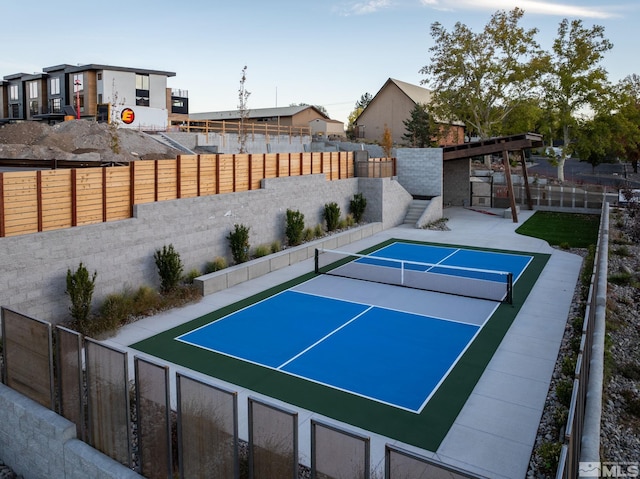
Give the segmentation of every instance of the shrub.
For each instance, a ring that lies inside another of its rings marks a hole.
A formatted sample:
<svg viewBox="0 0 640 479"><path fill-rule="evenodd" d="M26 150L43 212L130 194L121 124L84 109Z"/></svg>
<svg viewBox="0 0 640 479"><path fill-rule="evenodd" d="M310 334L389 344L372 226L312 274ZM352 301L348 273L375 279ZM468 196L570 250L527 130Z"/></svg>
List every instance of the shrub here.
<svg viewBox="0 0 640 479"><path fill-rule="evenodd" d="M70 312L76 327L81 330L87 327L91 306L97 272L90 276L88 271L81 261L77 270L73 273L68 268L66 280L66 292L69 296L71 301Z"/></svg>
<svg viewBox="0 0 640 479"><path fill-rule="evenodd" d="M227 267L227 263L224 257L216 256L213 261L206 263L204 271L205 274L211 273L223 269Z"/></svg>
<svg viewBox="0 0 640 479"><path fill-rule="evenodd" d="M564 406L568 408L570 406L573 387L573 380L560 380L556 386L556 395L559 402Z"/></svg>
<svg viewBox="0 0 640 479"><path fill-rule="evenodd" d="M183 266L179 253L176 252L172 244L163 246L162 250L157 250L154 254L155 263L157 267L161 282L160 291L164 294L168 293L176 288L182 278Z"/></svg>
<svg viewBox="0 0 640 479"><path fill-rule="evenodd" d="M241 224L234 224L234 230L230 232L227 238L229 241L233 259L238 264L248 261L249 257L249 250L250 246L249 241L249 232L250 228Z"/></svg>
<svg viewBox="0 0 640 479"><path fill-rule="evenodd" d="M302 235L304 228L304 216L301 212L287 209L286 214L286 227L285 231L287 239L289 245L293 246L298 245L302 242Z"/></svg>
<svg viewBox="0 0 640 479"><path fill-rule="evenodd" d="M314 230L314 236L317 238L319 238L323 236L324 234L324 230L322 224L317 224Z"/></svg>
<svg viewBox="0 0 640 479"><path fill-rule="evenodd" d="M324 218L326 223L327 231L331 232L337 229L339 224L340 214L340 209L336 202L325 204L324 209Z"/></svg>
<svg viewBox="0 0 640 479"><path fill-rule="evenodd" d="M271 244L271 253L275 253L279 252L282 248L282 246L279 240L274 240Z"/></svg>
<svg viewBox="0 0 640 479"><path fill-rule="evenodd" d="M268 245L260 245L255 248L254 253L254 257L258 258L266 256L270 254L271 253L270 246Z"/></svg>
<svg viewBox="0 0 640 479"><path fill-rule="evenodd" d="M564 375L569 377L573 377L575 373L576 363L576 358L572 356L565 356L562 361L561 370Z"/></svg>
<svg viewBox="0 0 640 479"><path fill-rule="evenodd" d="M315 230L311 228L305 228L305 229L302 234L302 239L305 243L306 242L313 240L315 237Z"/></svg>
<svg viewBox="0 0 640 479"><path fill-rule="evenodd" d="M624 409L630 414L637 417L640 417L640 399L637 398L632 390L628 389L621 390L621 394L625 401L626 405Z"/></svg>
<svg viewBox="0 0 640 479"><path fill-rule="evenodd" d="M541 444L537 451L540 462L540 471L547 474L555 474L557 469L562 446L562 444L558 442L546 442Z"/></svg>
<svg viewBox="0 0 640 479"><path fill-rule="evenodd" d="M132 295L126 292L121 293L113 293L108 295L105 299L100 308L100 318L94 328L93 333L98 333L115 329L122 324L126 323L129 317L133 316L134 306Z"/></svg>
<svg viewBox="0 0 640 479"><path fill-rule="evenodd" d="M620 374L626 378L636 381L640 381L640 364L632 362L627 362L618 366L617 369Z"/></svg>
<svg viewBox="0 0 640 479"><path fill-rule="evenodd" d="M356 193L350 203L350 212L353 216L354 222L359 223L360 222L364 213L367 203L367 201L361 193Z"/></svg>
<svg viewBox="0 0 640 479"><path fill-rule="evenodd" d="M183 279L184 283L190 285L194 283L194 279L200 276L202 276L201 275L200 271L194 268L187 273Z"/></svg>
<svg viewBox="0 0 640 479"><path fill-rule="evenodd" d="M149 286L143 285L133 294L133 315L138 316L146 316L153 313L158 307L160 299L157 291Z"/></svg>
<svg viewBox="0 0 640 479"><path fill-rule="evenodd" d="M608 282L618 285L623 286L631 284L632 280L632 274L625 272L613 274L608 277Z"/></svg>

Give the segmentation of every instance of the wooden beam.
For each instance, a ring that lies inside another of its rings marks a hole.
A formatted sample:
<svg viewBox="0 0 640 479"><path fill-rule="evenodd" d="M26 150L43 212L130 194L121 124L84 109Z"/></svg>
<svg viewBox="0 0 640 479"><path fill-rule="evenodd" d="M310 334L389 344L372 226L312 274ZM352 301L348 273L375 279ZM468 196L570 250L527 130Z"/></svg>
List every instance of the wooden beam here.
<svg viewBox="0 0 640 479"><path fill-rule="evenodd" d="M521 157L522 168L523 174L523 180L525 185L525 189L527 201L528 209L533 210L532 198L531 197L530 187L528 179L528 174L526 165L526 161L524 149L520 151Z"/></svg>
<svg viewBox="0 0 640 479"><path fill-rule="evenodd" d="M509 159L509 152L506 148L503 151L503 162L506 182L507 182L508 195L510 200L510 204L513 222L516 223L518 222L515 199L511 174Z"/></svg>

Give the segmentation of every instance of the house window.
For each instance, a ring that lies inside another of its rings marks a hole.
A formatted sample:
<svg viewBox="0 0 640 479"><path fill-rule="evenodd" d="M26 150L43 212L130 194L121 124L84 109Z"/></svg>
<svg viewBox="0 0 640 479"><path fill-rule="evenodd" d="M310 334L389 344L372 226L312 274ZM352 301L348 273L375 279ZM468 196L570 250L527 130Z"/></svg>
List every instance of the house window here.
<svg viewBox="0 0 640 479"><path fill-rule="evenodd" d="M149 77L148 75L136 74L136 89L139 90L149 90Z"/></svg>
<svg viewBox="0 0 640 479"><path fill-rule="evenodd" d="M38 94L38 83L34 81L35 82L30 82L28 83L29 91L29 99L37 99L39 95Z"/></svg>
<svg viewBox="0 0 640 479"><path fill-rule="evenodd" d="M102 80L102 72L98 72L97 75L97 79L98 81Z"/></svg>
<svg viewBox="0 0 640 479"><path fill-rule="evenodd" d="M39 110L39 105L37 100L30 100L29 103L29 108L30 116L34 116L38 114L39 113L38 108Z"/></svg>
<svg viewBox="0 0 640 479"><path fill-rule="evenodd" d="M61 107L61 98L54 98L50 100L50 107L51 113L61 113L62 108Z"/></svg>
<svg viewBox="0 0 640 479"><path fill-rule="evenodd" d="M141 106L149 106L150 103L149 98L149 75L144 75L136 74L136 105Z"/></svg>
<svg viewBox="0 0 640 479"><path fill-rule="evenodd" d="M50 81L50 95L59 95L60 93L60 79L61 78L57 77L55 78L51 78Z"/></svg>
<svg viewBox="0 0 640 479"><path fill-rule="evenodd" d="M18 85L10 85L9 92L9 99L15 101L19 100L19 92Z"/></svg>
<svg viewBox="0 0 640 479"><path fill-rule="evenodd" d="M84 105L83 74L74 74L72 79L73 81L73 90L75 98L74 99L74 105L77 111L84 112Z"/></svg>

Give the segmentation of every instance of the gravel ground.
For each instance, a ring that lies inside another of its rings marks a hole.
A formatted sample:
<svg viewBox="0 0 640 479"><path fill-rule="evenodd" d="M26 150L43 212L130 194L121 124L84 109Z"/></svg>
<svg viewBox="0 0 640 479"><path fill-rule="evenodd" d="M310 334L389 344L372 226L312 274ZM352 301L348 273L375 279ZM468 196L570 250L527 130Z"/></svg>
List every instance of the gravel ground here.
<svg viewBox="0 0 640 479"><path fill-rule="evenodd" d="M640 313L637 306L640 299L640 208L612 208L610 214L607 301L607 352L605 358L605 378L601 427L601 461L606 462L640 462ZM575 318L580 318L584 307L578 285L574 294L574 299L545 407L529 468L527 478L544 479L555 477L546 468L540 453L542 444L558 442L563 435L566 422L566 409L561 406L555 388L561 381L571 379L563 365L567 358L574 357L575 339L576 334L572 324ZM575 250L574 253L586 256L587 250Z"/></svg>

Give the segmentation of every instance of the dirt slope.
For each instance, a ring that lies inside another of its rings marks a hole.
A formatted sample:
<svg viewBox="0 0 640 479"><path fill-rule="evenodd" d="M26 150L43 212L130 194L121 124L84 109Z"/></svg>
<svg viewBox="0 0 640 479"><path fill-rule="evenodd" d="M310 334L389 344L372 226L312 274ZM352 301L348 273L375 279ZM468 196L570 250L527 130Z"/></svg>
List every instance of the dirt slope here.
<svg viewBox="0 0 640 479"><path fill-rule="evenodd" d="M175 158L178 151L155 140L151 136L135 130L120 128L112 130L106 124L88 120L73 120L53 125L32 121L6 125L0 128L0 158L82 160L100 160L104 162L126 162L138 159L152 159Z"/></svg>

